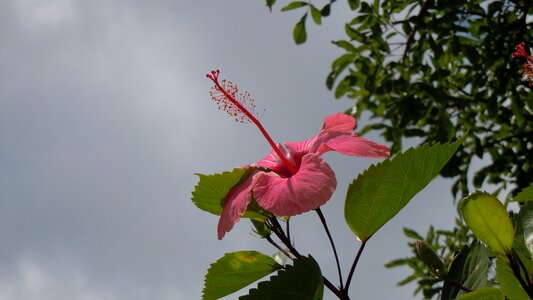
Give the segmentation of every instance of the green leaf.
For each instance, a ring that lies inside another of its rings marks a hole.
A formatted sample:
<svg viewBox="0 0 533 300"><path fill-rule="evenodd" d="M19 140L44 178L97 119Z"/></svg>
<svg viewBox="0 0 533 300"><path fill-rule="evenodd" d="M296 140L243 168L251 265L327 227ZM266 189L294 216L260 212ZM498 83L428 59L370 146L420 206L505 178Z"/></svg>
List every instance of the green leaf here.
<svg viewBox="0 0 533 300"><path fill-rule="evenodd" d="M320 10L318 10L315 6L311 5L310 4L310 9L312 18L314 22L318 25L322 24L321 23L321 14Z"/></svg>
<svg viewBox="0 0 533 300"><path fill-rule="evenodd" d="M266 5L269 9L271 13L272 9L272 8L274 4L275 4L277 0L266 0L265 3L266 1Z"/></svg>
<svg viewBox="0 0 533 300"><path fill-rule="evenodd" d="M419 256L422 261L429 267L432 272L440 278L445 277L448 271L444 263L436 253L424 242L420 240L416 240L416 249Z"/></svg>
<svg viewBox="0 0 533 300"><path fill-rule="evenodd" d="M241 251L237 252L227 253L221 258L211 265L205 277L205 283L203 291L203 299L217 299L230 294L241 289L259 279L281 268L282 268L274 259L261 253L254 251Z"/></svg>
<svg viewBox="0 0 533 300"><path fill-rule="evenodd" d="M473 241L470 247L465 245L460 252L453 260L449 270L448 275L443 286L441 300L453 299L465 293L454 285L454 282L471 289L476 289L488 286L489 282L487 276L490 261L486 247L477 241Z"/></svg>
<svg viewBox="0 0 533 300"><path fill-rule="evenodd" d="M467 135L453 143L431 146L426 144L416 149L412 148L408 150L369 168L350 184L346 197L345 208L345 219L350 228L360 240L367 240L380 228L394 216L420 191L436 176L458 148Z"/></svg>
<svg viewBox="0 0 533 300"><path fill-rule="evenodd" d="M471 289L476 289L480 288L485 287L489 284L488 280L487 275L489 269L490 261L487 249L484 245L477 241L474 241L470 247L470 250L465 262L461 281L463 286L465 286ZM464 293L464 291L460 291L459 294L460 295Z"/></svg>
<svg viewBox="0 0 533 300"><path fill-rule="evenodd" d="M476 237L495 251L501 254L506 254L511 251L513 244L514 228L511 220L504 206L496 197L484 192L475 192L464 198L459 205L459 209L467 225Z"/></svg>
<svg viewBox="0 0 533 300"><path fill-rule="evenodd" d="M281 11L287 11L292 10L305 6L309 5L309 3L307 2L299 1L295 1L290 3L281 9Z"/></svg>
<svg viewBox="0 0 533 300"><path fill-rule="evenodd" d="M530 254L533 255L533 202L526 202L521 208L519 214L519 219L521 227L523 231L524 242Z"/></svg>
<svg viewBox="0 0 533 300"><path fill-rule="evenodd" d="M530 299L518 280L515 276L507 262L501 259L497 259L496 266L496 278L500 285L501 290L504 294L509 300L526 300Z"/></svg>
<svg viewBox="0 0 533 300"><path fill-rule="evenodd" d="M355 9L359 8L360 0L348 0L348 2L349 6L352 11L357 10Z"/></svg>
<svg viewBox="0 0 533 300"><path fill-rule="evenodd" d="M307 13L302 16L299 22L297 22L293 30L293 38L296 44L302 44L306 42L307 36L305 24Z"/></svg>
<svg viewBox="0 0 533 300"><path fill-rule="evenodd" d="M470 293L466 293L456 299L458 300L503 300L506 298L505 297L499 289L491 287L484 287L486 288L481 288L474 291Z"/></svg>
<svg viewBox="0 0 533 300"><path fill-rule="evenodd" d="M423 237L421 236L415 231L413 229L407 228L404 227L403 230L404 235L409 238L411 238L417 240L423 240Z"/></svg>
<svg viewBox="0 0 533 300"><path fill-rule="evenodd" d="M441 300L448 300L455 299L460 290L460 289L454 286L453 282L460 283L462 282L463 271L468 256L470 252L470 248L468 245L464 245L459 252L453 259L449 268L448 275L443 285L441 296Z"/></svg>
<svg viewBox="0 0 533 300"><path fill-rule="evenodd" d="M259 283L257 288L251 289L248 295L239 297L242 300L267 299L322 299L324 286L323 279L319 266L310 254L309 257L303 257L294 261L294 266L286 265L284 270L280 270L276 275L271 277L269 281L264 281Z"/></svg>
<svg viewBox="0 0 533 300"><path fill-rule="evenodd" d="M198 174L199 180L192 194L192 200L195 205L202 210L216 215L220 215L223 207L224 201L231 188L248 178L253 171L253 168L236 168L230 172L226 171L226 172L208 175ZM262 217L258 213L248 212L242 217Z"/></svg>
<svg viewBox="0 0 533 300"><path fill-rule="evenodd" d="M520 191L512 201L524 202L533 200L533 184L532 182L529 186Z"/></svg>

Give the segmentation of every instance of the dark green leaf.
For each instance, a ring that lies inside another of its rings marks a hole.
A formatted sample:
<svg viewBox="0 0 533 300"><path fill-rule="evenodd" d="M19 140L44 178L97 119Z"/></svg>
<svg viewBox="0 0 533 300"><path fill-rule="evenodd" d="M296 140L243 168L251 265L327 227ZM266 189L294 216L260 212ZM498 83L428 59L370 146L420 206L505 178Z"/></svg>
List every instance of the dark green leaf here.
<svg viewBox="0 0 533 300"><path fill-rule="evenodd" d="M331 11L331 4L326 4L321 10L321 12L320 10L322 16L325 17L329 16Z"/></svg>
<svg viewBox="0 0 533 300"><path fill-rule="evenodd" d="M296 44L302 44L306 42L307 36L305 24L307 13L303 15L303 17L296 24L293 31L293 38Z"/></svg>
<svg viewBox="0 0 533 300"><path fill-rule="evenodd" d="M412 239L419 240L423 240L423 237L422 237L415 231L411 229L407 228L404 227L403 230L404 235Z"/></svg>
<svg viewBox="0 0 533 300"><path fill-rule="evenodd" d="M266 4L270 11L272 11L272 8L274 4L275 4L277 0L265 0Z"/></svg>
<svg viewBox="0 0 533 300"><path fill-rule="evenodd" d="M444 283L442 290L441 299L446 300L456 299L460 289L453 284L456 283L460 284L463 280L463 276L466 262L468 256L470 252L470 248L467 244L461 248L459 253L454 257L449 269L448 275Z"/></svg>
<svg viewBox="0 0 533 300"><path fill-rule="evenodd" d="M351 10L355 10L359 8L360 0L348 0L348 3Z"/></svg>
<svg viewBox="0 0 533 300"><path fill-rule="evenodd" d="M321 23L321 13L315 6L311 5L310 6L310 10L313 21L318 25L322 24Z"/></svg>
<svg viewBox="0 0 533 300"><path fill-rule="evenodd" d="M341 41L334 41L333 43L337 46L342 48L349 52L357 52L357 48L355 46L348 42L343 40L339 40Z"/></svg>
<svg viewBox="0 0 533 300"><path fill-rule="evenodd" d="M527 202L520 208L519 218L520 224L523 231L524 242L530 254L533 255L533 202Z"/></svg>
<svg viewBox="0 0 533 300"><path fill-rule="evenodd" d="M444 263L436 253L427 244L420 240L416 241L416 246L417 252L421 260L429 267L432 272L440 278L444 278L447 274L447 269L444 264Z"/></svg>
<svg viewBox="0 0 533 300"><path fill-rule="evenodd" d="M487 275L490 262L486 247L477 241L474 241L470 247L466 246L463 247L460 252L454 259L452 263L443 287L441 300L454 299L459 296L463 295L465 291L459 289L456 285L457 284L472 290L489 286Z"/></svg>
<svg viewBox="0 0 533 300"><path fill-rule="evenodd" d="M239 252L227 253L217 261L211 265L205 277L205 283L203 291L203 299L217 299L230 294L241 289L259 279L283 267L270 257L255 251L241 251Z"/></svg>
<svg viewBox="0 0 533 300"><path fill-rule="evenodd" d="M345 218L352 231L363 241L369 238L396 214L420 191L437 175L464 140L464 137L453 143L433 146L425 145L418 148L408 150L369 168L349 185L345 205Z"/></svg>
<svg viewBox="0 0 533 300"><path fill-rule="evenodd" d="M323 278L319 266L312 256L300 258L294 262L294 266L286 265L284 270L280 270L276 275L271 277L269 281L259 282L258 287L250 290L248 295L239 297L240 300L273 299L322 299L323 295Z"/></svg>
<svg viewBox="0 0 533 300"><path fill-rule="evenodd" d="M309 3L307 2L299 1L295 1L290 3L281 9L281 11L287 11L295 9L309 5Z"/></svg>

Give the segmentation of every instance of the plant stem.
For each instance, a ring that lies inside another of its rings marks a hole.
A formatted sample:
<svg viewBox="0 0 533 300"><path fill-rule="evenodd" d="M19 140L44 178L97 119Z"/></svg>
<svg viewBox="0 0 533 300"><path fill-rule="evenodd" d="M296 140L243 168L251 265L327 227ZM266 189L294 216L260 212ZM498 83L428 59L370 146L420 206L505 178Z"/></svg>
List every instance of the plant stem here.
<svg viewBox="0 0 533 300"><path fill-rule="evenodd" d="M473 291L472 289L465 287L462 285L454 281L450 281L453 286L466 292L469 293Z"/></svg>
<svg viewBox="0 0 533 300"><path fill-rule="evenodd" d="M289 242L290 243L291 243L290 228L290 218L291 217L287 218L286 223L286 232L287 238Z"/></svg>
<svg viewBox="0 0 533 300"><path fill-rule="evenodd" d="M518 254L514 253L520 267L521 267L525 277L525 281L529 283L531 282L529 276L527 269L524 264L520 258Z"/></svg>
<svg viewBox="0 0 533 300"><path fill-rule="evenodd" d="M346 293L348 292L349 288L354 272L365 246L368 239L363 241L362 241L359 249L353 263L349 273L348 278L345 285L345 289Z"/></svg>
<svg viewBox="0 0 533 300"><path fill-rule="evenodd" d="M336 248L333 240L328 227L324 216L320 208L318 208L314 211L316 211L325 230L333 251L336 263L339 278L340 284L340 291L344 290L343 283L342 273Z"/></svg>
<svg viewBox="0 0 533 300"><path fill-rule="evenodd" d="M270 230L275 233L280 240L289 250L295 257L297 259L303 256L290 244L288 239L283 230L276 217L272 217L267 221L271 221L266 223ZM343 291L334 286L325 276L321 276L323 277L324 285L341 300L350 300L347 294Z"/></svg>
<svg viewBox="0 0 533 300"><path fill-rule="evenodd" d="M507 257L509 261L509 264L515 276L519 282L522 287L528 295L530 299L533 299L533 290L531 286L526 283L523 278L520 269L519 265L517 263L514 258L513 253L509 253L508 252Z"/></svg>
<svg viewBox="0 0 533 300"><path fill-rule="evenodd" d="M292 260L294 260L294 259L289 252L288 252L280 246L269 236L266 237L266 238L269 243L271 244L288 258Z"/></svg>

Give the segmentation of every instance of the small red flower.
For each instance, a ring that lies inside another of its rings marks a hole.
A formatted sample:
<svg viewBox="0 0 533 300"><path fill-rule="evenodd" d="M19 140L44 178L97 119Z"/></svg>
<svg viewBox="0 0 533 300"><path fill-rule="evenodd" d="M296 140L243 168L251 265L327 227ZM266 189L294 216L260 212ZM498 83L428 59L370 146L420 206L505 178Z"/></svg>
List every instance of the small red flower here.
<svg viewBox="0 0 533 300"><path fill-rule="evenodd" d="M533 88L533 57L527 53L526 49L525 44L526 43L522 42L515 46L515 52L511 54L513 58L522 57L526 58L527 62L526 63L522 65L522 70L523 80L529 82L529 86Z"/></svg>

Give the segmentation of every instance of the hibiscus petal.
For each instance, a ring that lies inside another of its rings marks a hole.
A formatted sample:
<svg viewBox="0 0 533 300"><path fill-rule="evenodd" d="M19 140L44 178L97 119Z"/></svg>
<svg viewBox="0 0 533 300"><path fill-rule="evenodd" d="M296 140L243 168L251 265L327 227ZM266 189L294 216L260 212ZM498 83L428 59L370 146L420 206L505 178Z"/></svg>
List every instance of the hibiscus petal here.
<svg viewBox="0 0 533 300"><path fill-rule="evenodd" d="M338 133L331 133L327 134L324 134L319 140L322 144L317 151L318 156L329 151L334 151L351 156L375 158L384 158L390 156L390 150L387 146L373 142L367 139L359 137L354 134Z"/></svg>
<svg viewBox="0 0 533 300"><path fill-rule="evenodd" d="M285 165L273 149L266 157L256 163L254 166L260 167L267 168L279 174L284 175L288 177L291 173L289 169ZM283 154L291 161L294 163L293 159L285 148L281 144L277 144L277 145L281 152Z"/></svg>
<svg viewBox="0 0 533 300"><path fill-rule="evenodd" d="M351 134L357 123L355 117L341 113L336 113L325 118L321 131L316 135L308 140L297 142L289 142L285 143L288 150L297 162L301 159L302 156L308 153L316 153L322 145L324 141L324 136L333 133L344 133Z"/></svg>
<svg viewBox="0 0 533 300"><path fill-rule="evenodd" d="M357 124L356 119L352 116L341 113L337 113L332 115L328 116L324 119L324 123L321 131L338 132L346 132L351 133L355 128Z"/></svg>
<svg viewBox="0 0 533 300"><path fill-rule="evenodd" d="M226 197L226 200L219 220L218 227L218 239L220 240L224 237L225 233L229 232L233 227L235 223L239 221L240 217L246 212L247 207L251 200L251 193L253 181L254 174L257 173L252 173L246 180L232 188Z"/></svg>
<svg viewBox="0 0 533 300"><path fill-rule="evenodd" d="M320 156L311 153L303 156L299 171L291 177L284 178L273 172L263 173L259 173L254 178L254 182L253 191L255 199L260 206L278 216L293 216L317 208L327 202L330 198L336 187L336 182L335 175L330 167Z"/></svg>

